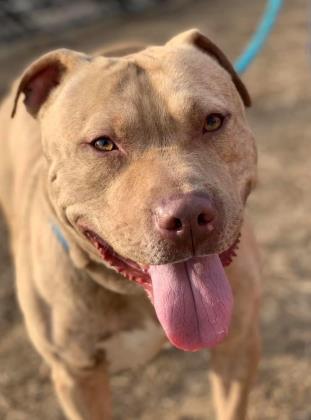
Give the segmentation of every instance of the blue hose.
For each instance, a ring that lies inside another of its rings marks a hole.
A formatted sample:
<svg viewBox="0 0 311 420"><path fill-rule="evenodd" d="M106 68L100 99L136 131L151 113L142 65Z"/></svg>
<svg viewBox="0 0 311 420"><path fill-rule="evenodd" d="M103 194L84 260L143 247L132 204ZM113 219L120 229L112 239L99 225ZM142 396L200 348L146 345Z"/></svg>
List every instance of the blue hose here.
<svg viewBox="0 0 311 420"><path fill-rule="evenodd" d="M276 21L278 15L280 11L283 4L283 0L267 0L267 5L263 16L261 21L258 26L257 29L246 48L239 58L236 61L234 65L236 71L240 74L245 72L253 61L261 51Z"/></svg>

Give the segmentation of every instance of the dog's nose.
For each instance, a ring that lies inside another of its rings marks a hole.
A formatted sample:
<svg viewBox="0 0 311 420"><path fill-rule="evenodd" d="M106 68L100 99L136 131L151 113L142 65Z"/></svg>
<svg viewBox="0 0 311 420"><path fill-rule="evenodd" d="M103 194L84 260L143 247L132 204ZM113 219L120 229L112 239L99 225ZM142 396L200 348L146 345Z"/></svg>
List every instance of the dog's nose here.
<svg viewBox="0 0 311 420"><path fill-rule="evenodd" d="M166 238L175 239L179 238L182 239L188 237L191 235L197 239L200 237L204 237L214 230L214 222L216 218L216 210L207 196L198 195L194 194L188 194L175 198L170 198L155 209L155 224L162 237Z"/></svg>

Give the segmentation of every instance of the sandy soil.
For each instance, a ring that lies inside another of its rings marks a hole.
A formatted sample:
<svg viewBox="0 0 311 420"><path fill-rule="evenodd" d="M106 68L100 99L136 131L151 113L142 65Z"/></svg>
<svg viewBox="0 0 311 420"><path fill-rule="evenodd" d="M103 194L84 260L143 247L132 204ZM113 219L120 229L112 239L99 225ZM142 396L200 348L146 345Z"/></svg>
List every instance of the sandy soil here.
<svg viewBox="0 0 311 420"><path fill-rule="evenodd" d="M260 183L250 202L249 207L263 255L264 297L262 312L263 356L258 377L250 402L250 420L311 420L311 309L310 257L311 245L311 206L309 158L311 154L311 97L310 82L311 66L308 33L308 8L306 0L294 0L285 6L279 22L264 51L244 77L253 97L254 105L248 114L258 141ZM129 37L146 39L158 42L181 30L191 27L198 27L215 39L231 57L235 57L248 38L262 9L262 2L241 0L201 0L177 9L134 19L97 22L86 28L31 40L0 48L0 87L3 91L9 79L33 56L46 49L60 45L82 49L90 49L104 43ZM141 371L113 376L112 381L115 406L115 419L120 420L200 420L213 418L208 380L208 353L202 352L195 355L167 349ZM14 279L7 248L7 238L3 222L1 226L0 256L0 418L7 420L63 420L47 376L39 358L29 343L14 296Z"/></svg>

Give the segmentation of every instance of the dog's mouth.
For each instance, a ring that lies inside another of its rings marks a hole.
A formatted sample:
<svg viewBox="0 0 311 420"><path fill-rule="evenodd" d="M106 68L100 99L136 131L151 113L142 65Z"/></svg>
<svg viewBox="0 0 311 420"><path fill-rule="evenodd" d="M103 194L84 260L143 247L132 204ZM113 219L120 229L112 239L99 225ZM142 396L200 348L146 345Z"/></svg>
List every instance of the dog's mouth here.
<svg viewBox="0 0 311 420"><path fill-rule="evenodd" d="M202 257L192 257L185 261L160 265L143 265L117 254L110 245L106 242L96 233L89 229L83 229L83 233L97 250L102 260L112 268L128 279L137 283L143 287L154 305L159 320L167 336L173 345L184 350L193 351L208 347L212 347L219 343L228 335L233 305L232 291L223 268L229 265L236 254L240 238L240 235L228 249L220 254L209 255Z"/></svg>
<svg viewBox="0 0 311 420"><path fill-rule="evenodd" d="M83 232L84 234L97 250L102 260L103 260L112 268L121 274L128 279L137 283L143 286L147 291L150 297L151 289L149 286L151 286L150 277L148 274L148 266L144 266L135 262L135 261L125 258L116 253L110 245L105 241L97 234L89 229L85 229Z"/></svg>

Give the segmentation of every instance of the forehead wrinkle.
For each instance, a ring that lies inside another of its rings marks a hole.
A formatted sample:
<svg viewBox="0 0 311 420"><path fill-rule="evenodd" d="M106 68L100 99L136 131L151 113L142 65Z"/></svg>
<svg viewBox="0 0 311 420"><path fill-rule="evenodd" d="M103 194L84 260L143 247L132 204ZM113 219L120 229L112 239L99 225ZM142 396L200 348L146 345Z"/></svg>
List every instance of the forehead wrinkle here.
<svg viewBox="0 0 311 420"><path fill-rule="evenodd" d="M158 90L153 84L148 73L142 65L134 61L129 61L126 68L123 69L123 73L116 84L112 89L112 93L123 99L125 105L125 115L124 122L128 129L133 131L133 135L138 126L146 137L154 141L162 143L166 141L172 126L172 119L170 115L165 101Z"/></svg>
<svg viewBox="0 0 311 420"><path fill-rule="evenodd" d="M118 69L114 69L114 79L111 83L111 89L112 93L118 95L123 93L127 89L130 84L135 83L135 80L142 70L132 62L126 60L120 59Z"/></svg>

